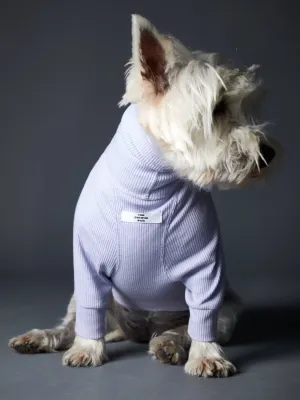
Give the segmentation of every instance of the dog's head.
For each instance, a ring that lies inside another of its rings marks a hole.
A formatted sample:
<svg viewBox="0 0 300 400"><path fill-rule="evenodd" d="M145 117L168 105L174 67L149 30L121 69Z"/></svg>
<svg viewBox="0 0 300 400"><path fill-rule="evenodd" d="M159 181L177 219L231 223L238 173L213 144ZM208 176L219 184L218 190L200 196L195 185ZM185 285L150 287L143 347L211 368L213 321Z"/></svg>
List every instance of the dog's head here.
<svg viewBox="0 0 300 400"><path fill-rule="evenodd" d="M137 103L141 122L147 131L153 135L163 150L166 159L179 174L200 186L211 184L224 185L241 185L248 181L259 177L275 156L275 151L267 142L262 130L263 126L255 123L247 114L245 105L261 84L256 77L256 66L241 70L222 63L218 55L214 53L193 52L171 36L162 34L145 18L135 15L132 18L132 56L126 76L126 91L120 104Z"/></svg>

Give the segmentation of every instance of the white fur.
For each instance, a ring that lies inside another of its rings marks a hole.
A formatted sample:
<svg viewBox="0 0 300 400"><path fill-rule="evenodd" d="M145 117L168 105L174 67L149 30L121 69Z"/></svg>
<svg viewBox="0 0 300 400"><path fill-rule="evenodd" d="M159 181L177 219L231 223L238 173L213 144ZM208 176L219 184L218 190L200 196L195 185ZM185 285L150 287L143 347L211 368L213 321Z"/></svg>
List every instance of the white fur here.
<svg viewBox="0 0 300 400"><path fill-rule="evenodd" d="M20 352L25 353L30 353L32 352L37 353L41 351L46 352L56 352L57 347L59 344L59 337L56 335L48 334L47 330L33 329L25 334L10 339L8 346L15 349Z"/></svg>
<svg viewBox="0 0 300 400"><path fill-rule="evenodd" d="M108 360L105 349L105 343L103 339L98 339L96 340L92 339L88 339L76 336L74 342L72 346L63 356L63 365L76 366L99 366Z"/></svg>
<svg viewBox="0 0 300 400"><path fill-rule="evenodd" d="M221 184L239 185L245 182L257 167L260 155L259 144L263 137L262 129L265 125L258 125L246 118L242 110L243 100L256 90L261 82L255 80L254 72L257 66L252 66L245 71L229 68L206 61L215 59L214 55L204 57L201 52L192 52L181 44L178 40L169 36L161 35L155 27L143 17L134 15L132 21L132 58L129 63L129 68L126 74L126 91L119 106L138 102L140 122L157 140L163 150L167 162L182 176L201 186L206 186L212 184ZM143 70L141 62L142 56L140 48L140 32L145 29L150 31L164 50L166 66L165 71L169 83L169 87L163 95L156 96L150 83L146 81L141 74ZM213 115L214 107L225 93L227 100L227 114L214 120Z"/></svg>
<svg viewBox="0 0 300 400"><path fill-rule="evenodd" d="M235 373L236 369L232 363L227 360L223 351L221 347L216 343L210 343L200 342L193 340L189 352L189 357L187 362L184 368L186 373L190 375L208 377L213 376L226 377Z"/></svg>
<svg viewBox="0 0 300 400"><path fill-rule="evenodd" d="M62 329L69 324L69 323L74 321L75 320L76 312L76 303L75 296L74 294L72 295L67 308L67 312L65 316L57 327L57 329Z"/></svg>

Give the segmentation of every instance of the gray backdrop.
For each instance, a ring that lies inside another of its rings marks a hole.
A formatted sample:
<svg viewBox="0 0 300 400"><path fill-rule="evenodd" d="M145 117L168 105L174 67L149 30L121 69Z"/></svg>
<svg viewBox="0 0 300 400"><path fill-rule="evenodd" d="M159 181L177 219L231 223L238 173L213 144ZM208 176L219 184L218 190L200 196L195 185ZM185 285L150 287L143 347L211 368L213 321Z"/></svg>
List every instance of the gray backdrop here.
<svg viewBox="0 0 300 400"><path fill-rule="evenodd" d="M0 7L0 153L1 210L0 271L0 397L6 400L29 399L33 400L48 399L131 399L142 392L143 400L177 398L186 400L203 399L271 400L287 398L298 400L300 391L299 362L300 351L298 322L300 313L299 231L300 219L299 161L300 135L298 130L300 77L299 70L299 50L300 24L296 1L280 0L147 1L55 0L2 0ZM235 378L227 380L197 380L184 375L181 368L163 366L148 358L145 347L124 344L110 345L108 350L113 362L98 369L76 370L61 367L60 354L34 357L21 356L6 347L7 339L34 327L52 327L63 311L72 289L72 223L75 204L88 173L114 134L122 112L116 107L124 89L124 65L130 56L131 26L130 16L131 12L140 13L152 20L158 27L177 36L190 48L223 52L240 64L260 63L269 94L263 108L263 117L273 123L268 132L281 142L286 154L283 165L266 186L214 194L221 222L229 273L234 286L245 300L247 309L232 344L227 348L228 355L242 373Z"/></svg>

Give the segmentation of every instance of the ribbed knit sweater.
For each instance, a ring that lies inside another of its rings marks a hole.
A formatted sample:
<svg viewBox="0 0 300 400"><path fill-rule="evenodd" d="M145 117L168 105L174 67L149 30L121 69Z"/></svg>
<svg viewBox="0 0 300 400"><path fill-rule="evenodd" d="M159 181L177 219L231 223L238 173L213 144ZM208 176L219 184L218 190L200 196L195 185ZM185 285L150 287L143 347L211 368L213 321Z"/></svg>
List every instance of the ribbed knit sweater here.
<svg viewBox="0 0 300 400"><path fill-rule="evenodd" d="M192 339L200 341L215 341L217 313L222 301L224 288L224 262L217 217L210 193L196 187L180 178L165 162L160 150L155 141L143 128L138 121L137 105L130 105L125 111L114 137L89 174L76 206L73 237L76 310L76 333L81 337L97 339L105 335L105 312L108 299L111 292L118 303L128 308L155 311L180 311L189 309L190 315L188 332Z"/></svg>

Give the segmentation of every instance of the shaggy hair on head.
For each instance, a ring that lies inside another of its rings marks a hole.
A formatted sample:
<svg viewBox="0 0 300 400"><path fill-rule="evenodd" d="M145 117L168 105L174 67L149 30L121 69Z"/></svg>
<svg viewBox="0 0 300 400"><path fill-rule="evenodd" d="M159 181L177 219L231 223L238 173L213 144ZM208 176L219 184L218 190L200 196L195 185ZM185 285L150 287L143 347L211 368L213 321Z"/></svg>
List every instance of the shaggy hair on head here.
<svg viewBox="0 0 300 400"><path fill-rule="evenodd" d="M139 103L140 121L147 131L152 134L163 150L166 161L183 177L202 187L213 184L228 184L239 185L252 176L258 176L260 171L260 157L267 163L260 149L260 144L264 137L263 131L264 124L256 124L245 115L244 108L244 100L251 96L260 86L261 81L256 79L256 64L244 70L230 67L220 61L220 55L213 53L209 54L200 51L192 52L176 39L170 36L160 34L149 21L139 16L133 16L132 31L132 56L126 72L126 91L119 105L124 106L130 103Z"/></svg>

